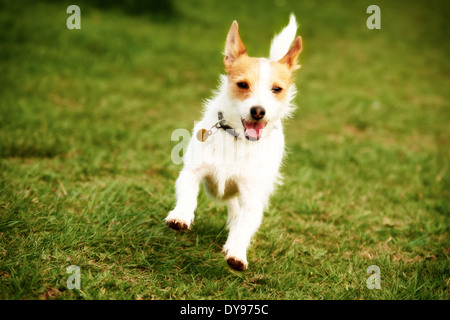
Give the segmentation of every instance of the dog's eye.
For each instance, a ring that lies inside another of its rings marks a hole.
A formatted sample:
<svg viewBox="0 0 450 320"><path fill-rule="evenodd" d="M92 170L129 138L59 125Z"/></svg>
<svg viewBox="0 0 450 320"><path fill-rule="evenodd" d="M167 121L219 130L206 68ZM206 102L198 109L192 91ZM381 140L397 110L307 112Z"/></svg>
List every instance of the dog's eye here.
<svg viewBox="0 0 450 320"><path fill-rule="evenodd" d="M283 89L277 86L275 86L271 89L272 91L272 92L276 94L281 92Z"/></svg>
<svg viewBox="0 0 450 320"><path fill-rule="evenodd" d="M237 85L239 88L244 89L249 89L249 86L247 82L238 82Z"/></svg>

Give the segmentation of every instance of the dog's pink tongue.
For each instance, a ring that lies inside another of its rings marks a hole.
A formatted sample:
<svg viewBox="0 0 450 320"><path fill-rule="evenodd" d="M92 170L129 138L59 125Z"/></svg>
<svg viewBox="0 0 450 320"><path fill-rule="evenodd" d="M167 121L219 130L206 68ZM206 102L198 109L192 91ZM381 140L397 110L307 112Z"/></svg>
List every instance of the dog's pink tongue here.
<svg viewBox="0 0 450 320"><path fill-rule="evenodd" d="M262 131L266 125L268 123L260 122L248 122L244 121L245 131L246 134L248 138L252 139L250 140L255 140L259 139L259 137Z"/></svg>

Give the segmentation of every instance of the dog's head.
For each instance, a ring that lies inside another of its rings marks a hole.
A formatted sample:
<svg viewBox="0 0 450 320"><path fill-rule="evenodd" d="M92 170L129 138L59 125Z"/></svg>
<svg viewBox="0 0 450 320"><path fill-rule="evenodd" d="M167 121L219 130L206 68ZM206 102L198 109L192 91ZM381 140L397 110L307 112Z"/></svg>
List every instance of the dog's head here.
<svg viewBox="0 0 450 320"><path fill-rule="evenodd" d="M237 22L233 21L226 40L224 62L228 80L228 96L234 109L232 113L235 117L239 116L246 136L250 140L259 140L264 128L268 128L277 121L288 116L292 110L292 103L295 93L295 87L292 76L294 70L298 69L297 58L302 49L302 40L300 36L296 38L291 47L290 45L295 35L297 27L295 20L291 15L291 22L272 42L271 55L270 59L251 57L247 55L246 49L240 37ZM283 54L280 58L280 46L286 46L285 52L281 47Z"/></svg>

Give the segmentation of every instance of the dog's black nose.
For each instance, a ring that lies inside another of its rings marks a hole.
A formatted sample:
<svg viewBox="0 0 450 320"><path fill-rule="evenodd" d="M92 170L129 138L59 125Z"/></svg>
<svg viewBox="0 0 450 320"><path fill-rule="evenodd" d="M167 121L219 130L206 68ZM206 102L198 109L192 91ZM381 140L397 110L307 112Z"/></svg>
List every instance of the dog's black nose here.
<svg viewBox="0 0 450 320"><path fill-rule="evenodd" d="M254 106L250 109L250 113L253 119L258 120L262 119L264 117L265 113L265 109L263 107L259 106Z"/></svg>

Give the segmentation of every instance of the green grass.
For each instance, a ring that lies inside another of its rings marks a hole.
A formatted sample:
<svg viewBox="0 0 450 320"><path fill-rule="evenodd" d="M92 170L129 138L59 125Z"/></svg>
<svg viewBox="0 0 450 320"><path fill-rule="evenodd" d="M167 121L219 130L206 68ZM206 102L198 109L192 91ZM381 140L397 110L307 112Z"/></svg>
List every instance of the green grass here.
<svg viewBox="0 0 450 320"><path fill-rule="evenodd" d="M450 275L450 207L449 146L450 124L449 2L380 1L382 30L366 29L366 9L372 1L358 1L349 6L346 1L173 1L172 5L135 8L130 0L123 6L107 6L100 1L78 3L81 8L81 30L66 29L68 1L0 1L0 299L449 299ZM228 29L234 19L239 21L242 38L251 56L267 56L271 37L287 23L289 12L296 12L304 45L297 80L298 89L296 117L285 124L288 155L284 169L284 185L277 190L249 251L249 270L240 274L229 269L221 252L226 236L226 209L222 204L209 201L201 190L194 228L187 233L176 233L162 223L175 201L174 185L180 166L171 163L171 132L178 128L190 129L201 116L202 101L210 96L223 69L221 54ZM66 267L77 264L81 270L81 290L68 290ZM381 290L368 290L366 269L373 264L381 268Z"/></svg>

